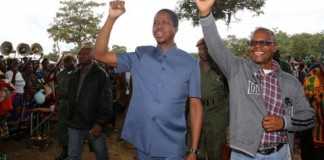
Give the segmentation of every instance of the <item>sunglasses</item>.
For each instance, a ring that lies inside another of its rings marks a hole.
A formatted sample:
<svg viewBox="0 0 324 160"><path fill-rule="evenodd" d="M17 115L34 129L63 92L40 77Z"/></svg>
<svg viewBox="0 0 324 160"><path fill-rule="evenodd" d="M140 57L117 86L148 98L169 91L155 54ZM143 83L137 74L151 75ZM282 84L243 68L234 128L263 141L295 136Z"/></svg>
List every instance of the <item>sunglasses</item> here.
<svg viewBox="0 0 324 160"><path fill-rule="evenodd" d="M265 46L269 46L273 44L274 44L274 42L269 40L263 40L255 41L257 40L252 40L249 42L249 46L258 46L256 45Z"/></svg>

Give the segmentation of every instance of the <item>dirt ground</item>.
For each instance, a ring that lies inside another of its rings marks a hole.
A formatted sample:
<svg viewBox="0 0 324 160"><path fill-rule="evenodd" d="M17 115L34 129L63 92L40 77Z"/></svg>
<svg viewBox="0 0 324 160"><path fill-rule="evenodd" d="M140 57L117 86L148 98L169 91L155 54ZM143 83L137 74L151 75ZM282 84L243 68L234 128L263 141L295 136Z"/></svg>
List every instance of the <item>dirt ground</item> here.
<svg viewBox="0 0 324 160"><path fill-rule="evenodd" d="M45 147L39 147L39 144L32 141L30 137L26 136L17 136L6 140L0 139L0 153L7 153L7 160L54 160L56 156L60 153L60 148L54 138L49 138L49 145ZM135 150L131 145L124 141L120 139L120 132L121 131L117 130L107 133L107 140L109 155L110 160L135 160ZM82 160L95 160L95 157L93 153L89 151L88 145L84 145ZM294 145L296 146L295 151L294 160L301 160L300 155L300 151L298 145ZM117 128L121 128L121 121L122 117L118 117L117 124ZM55 137L55 132L50 134L50 137Z"/></svg>
<svg viewBox="0 0 324 160"><path fill-rule="evenodd" d="M0 142L0 152L7 154L9 160L54 160L56 156L61 151L54 139L52 142L47 148L43 149L31 144L30 138L24 138L20 140L15 140L13 139ZM120 140L118 132L114 132L107 138L107 142L109 149L109 156L110 160L135 160L135 151L133 147L129 144L124 141ZM82 160L95 160L94 154L89 151L88 145L84 145L84 151L82 156ZM297 148L294 156L294 160L301 160L299 154L299 149Z"/></svg>
<svg viewBox="0 0 324 160"><path fill-rule="evenodd" d="M33 140L28 136L28 132L20 136L16 136L6 139L0 139L0 153L7 153L7 160L55 160L55 158L61 151L61 149L54 137L56 137L55 128L53 124L49 136L48 143L39 143L40 141ZM131 145L124 141L120 139L120 131L122 120L125 115L118 115L117 120L116 127L119 128L114 130L110 128L107 134L107 144L109 155L110 160L135 160L135 150ZM85 143L83 150L82 160L95 160L94 153L89 151L89 146ZM42 144L49 144L42 147L39 146Z"/></svg>
<svg viewBox="0 0 324 160"><path fill-rule="evenodd" d="M32 144L32 142L29 138L25 138L19 139L18 138L6 140L0 142L0 151L7 154L9 160L54 160L56 156L60 153L60 148L53 138L48 146L49 147L40 148L36 143ZM110 160L131 160L135 159L134 148L129 144L124 141L120 140L117 132L113 132L107 139ZM88 145L84 145L84 150L82 157L83 160L95 160L94 154L89 151Z"/></svg>

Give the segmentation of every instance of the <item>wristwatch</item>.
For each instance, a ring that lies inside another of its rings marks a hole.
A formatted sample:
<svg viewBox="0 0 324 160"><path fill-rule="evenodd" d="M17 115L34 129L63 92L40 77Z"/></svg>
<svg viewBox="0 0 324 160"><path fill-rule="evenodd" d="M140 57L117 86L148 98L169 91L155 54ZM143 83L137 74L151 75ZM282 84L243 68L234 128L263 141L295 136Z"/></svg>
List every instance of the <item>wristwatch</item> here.
<svg viewBox="0 0 324 160"><path fill-rule="evenodd" d="M198 155L199 151L198 153L198 149L191 148L188 150L188 154L193 154Z"/></svg>

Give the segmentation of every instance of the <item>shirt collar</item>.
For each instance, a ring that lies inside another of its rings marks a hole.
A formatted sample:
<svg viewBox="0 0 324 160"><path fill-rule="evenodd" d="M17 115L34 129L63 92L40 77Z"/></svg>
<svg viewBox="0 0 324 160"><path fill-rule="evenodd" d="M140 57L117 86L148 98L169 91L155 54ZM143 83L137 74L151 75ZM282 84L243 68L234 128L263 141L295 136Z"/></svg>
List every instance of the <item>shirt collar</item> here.
<svg viewBox="0 0 324 160"><path fill-rule="evenodd" d="M157 52L159 56L167 57L168 56L177 53L175 51L178 49L176 44L172 47L171 47L163 53L161 48L158 46L156 48Z"/></svg>
<svg viewBox="0 0 324 160"><path fill-rule="evenodd" d="M272 68L270 69L273 71L268 74L270 75L278 75L280 68L280 66L278 62L274 60L272 60ZM264 76L265 74L262 68L260 68L259 73Z"/></svg>

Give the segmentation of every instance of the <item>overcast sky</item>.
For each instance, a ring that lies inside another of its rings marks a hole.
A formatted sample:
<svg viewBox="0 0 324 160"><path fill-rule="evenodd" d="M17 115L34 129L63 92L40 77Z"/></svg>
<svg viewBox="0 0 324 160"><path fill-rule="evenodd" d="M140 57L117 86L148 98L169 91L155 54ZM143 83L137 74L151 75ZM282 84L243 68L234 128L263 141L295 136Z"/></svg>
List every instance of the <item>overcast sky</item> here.
<svg viewBox="0 0 324 160"><path fill-rule="evenodd" d="M324 31L324 0L309 0L305 1L287 0L267 0L263 10L265 14L255 17L252 13L245 11L239 12L234 16L241 20L235 20L228 27L221 21L217 22L223 38L230 34L241 38L249 36L252 30L260 26L271 28L277 28L290 34L305 32L310 33L315 33ZM53 19L60 6L59 0L0 0L0 18L1 22L0 35L0 44L4 41L11 41L15 48L21 41L30 44L37 42L43 46L45 53L51 52L53 43L46 30L53 23ZM116 44L126 46L129 51L133 51L137 45L156 45L155 41L152 35L152 25L154 14L162 8L176 9L177 0L126 0L126 12L123 16L119 18L113 29L111 39L111 45ZM201 27L192 27L191 22L181 20L176 39L177 46L189 52L196 52L195 44L202 36ZM108 9L107 5L96 10L99 13L105 13L101 25L107 15ZM69 49L69 46L61 44L61 49ZM98 2L105 2L108 4L109 0L94 0Z"/></svg>

